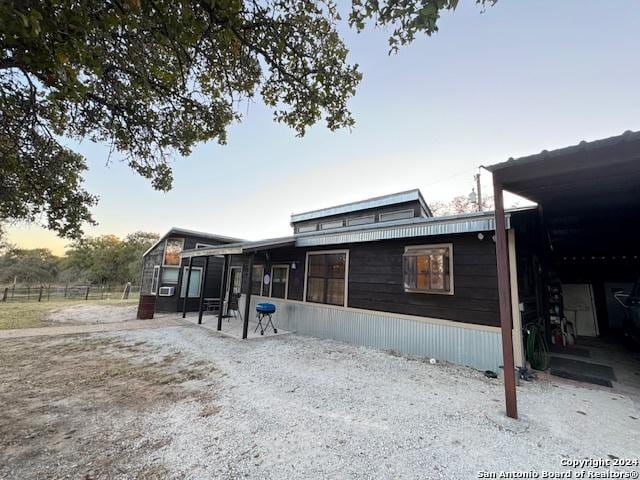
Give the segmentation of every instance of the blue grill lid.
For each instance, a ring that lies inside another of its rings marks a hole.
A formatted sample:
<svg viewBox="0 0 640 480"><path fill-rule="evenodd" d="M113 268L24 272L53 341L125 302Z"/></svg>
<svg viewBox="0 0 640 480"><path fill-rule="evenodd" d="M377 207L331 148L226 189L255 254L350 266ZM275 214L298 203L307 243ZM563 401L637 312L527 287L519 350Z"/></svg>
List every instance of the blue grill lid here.
<svg viewBox="0 0 640 480"><path fill-rule="evenodd" d="M258 313L262 313L266 314L275 313L276 309L276 305L269 303L258 303L256 306L256 310Z"/></svg>

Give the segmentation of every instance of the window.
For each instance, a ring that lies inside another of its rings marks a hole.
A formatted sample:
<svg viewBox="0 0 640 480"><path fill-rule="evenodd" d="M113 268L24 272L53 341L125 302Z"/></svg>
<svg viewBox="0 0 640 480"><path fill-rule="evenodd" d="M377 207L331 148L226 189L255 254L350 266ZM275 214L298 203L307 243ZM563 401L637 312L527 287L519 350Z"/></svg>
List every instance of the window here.
<svg viewBox="0 0 640 480"><path fill-rule="evenodd" d="M165 245L163 262L163 266L180 266L180 255L183 249L184 243L184 239L174 238L170 238L166 240Z"/></svg>
<svg viewBox="0 0 640 480"><path fill-rule="evenodd" d="M271 271L270 296L274 298L278 298L287 299L287 293L289 270L289 265L273 265Z"/></svg>
<svg viewBox="0 0 640 480"><path fill-rule="evenodd" d="M406 247L403 259L404 288L406 292L446 294L453 294L452 249L452 244L442 244L438 245L416 246Z"/></svg>
<svg viewBox="0 0 640 480"><path fill-rule="evenodd" d="M317 225L315 224L311 224L313 225L307 225L299 226L297 229L298 233L303 233L316 231L317 229Z"/></svg>
<svg viewBox="0 0 640 480"><path fill-rule="evenodd" d="M254 265L252 275L252 284L251 291L252 295L263 295L263 288L264 266L262 265Z"/></svg>
<svg viewBox="0 0 640 480"><path fill-rule="evenodd" d="M310 252L307 255L305 301L309 302L335 305L346 306L347 295L348 261L348 250L340 251Z"/></svg>
<svg viewBox="0 0 640 480"><path fill-rule="evenodd" d="M179 268L170 268L166 267L162 269L162 283L174 284L178 283L179 272Z"/></svg>
<svg viewBox="0 0 640 480"><path fill-rule="evenodd" d="M158 285L159 283L160 271L160 267L161 266L157 265L153 267L153 271L151 283L150 293L154 295L157 294Z"/></svg>
<svg viewBox="0 0 640 480"><path fill-rule="evenodd" d="M321 230L325 230L338 228L343 227L343 221L341 220L336 220L338 221L333 221L321 223L320 226Z"/></svg>
<svg viewBox="0 0 640 480"><path fill-rule="evenodd" d="M242 267L236 267L230 267L229 280L229 286L228 290L233 294L241 294L242 278Z"/></svg>
<svg viewBox="0 0 640 480"><path fill-rule="evenodd" d="M365 216L347 219L347 226L354 226L368 224L375 223L375 216L373 215L367 215L369 216Z"/></svg>
<svg viewBox="0 0 640 480"><path fill-rule="evenodd" d="M191 273L191 278L189 282L189 298L195 298L199 297L200 293L200 289L202 276L202 267L193 267ZM184 299L187 286L187 281L188 267L184 267L181 288L180 297Z"/></svg>
<svg viewBox="0 0 640 480"><path fill-rule="evenodd" d="M409 219L414 217L414 212L412 208L407 210L395 211L392 212L382 213L379 216L379 221L382 222L396 220L405 219Z"/></svg>

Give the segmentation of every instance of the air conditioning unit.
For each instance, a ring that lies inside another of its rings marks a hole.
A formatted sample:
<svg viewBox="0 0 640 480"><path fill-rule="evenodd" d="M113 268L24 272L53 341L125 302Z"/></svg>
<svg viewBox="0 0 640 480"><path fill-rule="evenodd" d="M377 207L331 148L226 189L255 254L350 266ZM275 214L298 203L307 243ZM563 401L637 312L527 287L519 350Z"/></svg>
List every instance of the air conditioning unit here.
<svg viewBox="0 0 640 480"><path fill-rule="evenodd" d="M175 294L175 287L171 286L166 286L164 287L160 287L159 290L159 296L167 297L172 296Z"/></svg>

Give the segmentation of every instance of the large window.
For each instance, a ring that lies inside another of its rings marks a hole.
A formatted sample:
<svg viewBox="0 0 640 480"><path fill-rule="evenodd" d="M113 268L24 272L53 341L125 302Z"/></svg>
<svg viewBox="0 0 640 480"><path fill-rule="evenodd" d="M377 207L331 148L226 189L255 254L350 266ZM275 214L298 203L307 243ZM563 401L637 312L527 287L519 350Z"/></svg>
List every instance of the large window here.
<svg viewBox="0 0 640 480"><path fill-rule="evenodd" d="M150 293L154 295L157 293L158 286L159 282L160 272L160 265L155 265L153 271L151 285L150 289Z"/></svg>
<svg viewBox="0 0 640 480"><path fill-rule="evenodd" d="M263 295L263 287L264 269L264 265L254 265L252 275L252 284L251 291L252 295Z"/></svg>
<svg viewBox="0 0 640 480"><path fill-rule="evenodd" d="M404 288L406 292L446 294L453 294L452 249L452 244L441 244L437 245L411 246L405 248L403 259Z"/></svg>
<svg viewBox="0 0 640 480"><path fill-rule="evenodd" d="M274 298L278 298L287 299L287 292L289 272L289 265L273 265L271 271L270 296Z"/></svg>
<svg viewBox="0 0 640 480"><path fill-rule="evenodd" d="M163 265L166 266L180 266L180 255L183 249L184 243L184 239L176 238L168 238L165 243L165 248L164 252Z"/></svg>
<svg viewBox="0 0 640 480"><path fill-rule="evenodd" d="M344 250L343 251L309 252L307 256L306 283L305 301L310 302L346 306L346 296L348 269L348 251Z"/></svg>
<svg viewBox="0 0 640 480"><path fill-rule="evenodd" d="M193 267L191 273L191 278L189 282L189 298L195 298L199 297L200 293L200 289L202 277L202 267ZM188 267L184 267L181 288L180 297L184 299L187 286L187 281Z"/></svg>

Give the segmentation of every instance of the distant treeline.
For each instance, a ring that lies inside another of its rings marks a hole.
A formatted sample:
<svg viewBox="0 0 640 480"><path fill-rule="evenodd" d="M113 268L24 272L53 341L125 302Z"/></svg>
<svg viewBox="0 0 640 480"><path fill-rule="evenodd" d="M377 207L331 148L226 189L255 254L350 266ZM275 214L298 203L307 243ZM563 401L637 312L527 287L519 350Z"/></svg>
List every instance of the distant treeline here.
<svg viewBox="0 0 640 480"><path fill-rule="evenodd" d="M49 249L23 249L10 245L4 245L0 257L0 285L14 284L32 286L38 285L69 284L120 285L129 282L136 286L140 281L142 262L142 254L160 238L158 234L146 232L135 232L122 239L114 235L87 237L73 242L63 257L53 255Z"/></svg>

